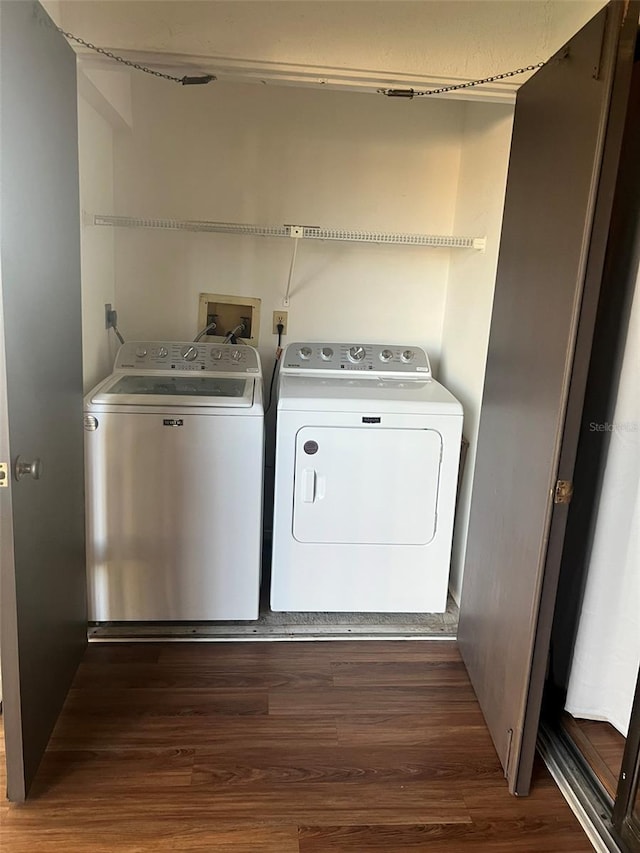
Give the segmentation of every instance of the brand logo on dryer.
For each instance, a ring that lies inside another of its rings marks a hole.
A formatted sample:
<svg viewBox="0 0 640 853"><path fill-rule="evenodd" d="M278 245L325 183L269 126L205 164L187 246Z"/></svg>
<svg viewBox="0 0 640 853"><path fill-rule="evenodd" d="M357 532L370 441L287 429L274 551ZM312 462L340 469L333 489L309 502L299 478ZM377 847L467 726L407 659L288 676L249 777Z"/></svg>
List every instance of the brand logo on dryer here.
<svg viewBox="0 0 640 853"><path fill-rule="evenodd" d="M179 419L167 418L163 420L163 425L171 427L180 427L184 425L184 419Z"/></svg>

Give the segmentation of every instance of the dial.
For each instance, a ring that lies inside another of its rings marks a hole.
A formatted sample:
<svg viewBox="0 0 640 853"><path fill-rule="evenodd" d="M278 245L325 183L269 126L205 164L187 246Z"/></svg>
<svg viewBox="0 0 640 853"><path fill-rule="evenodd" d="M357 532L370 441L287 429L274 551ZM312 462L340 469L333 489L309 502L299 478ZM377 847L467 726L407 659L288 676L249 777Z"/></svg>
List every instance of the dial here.
<svg viewBox="0 0 640 853"><path fill-rule="evenodd" d="M231 357L234 362L239 362L242 358L242 351L238 350L234 350L232 353Z"/></svg>
<svg viewBox="0 0 640 853"><path fill-rule="evenodd" d="M408 349L403 352L401 357L403 362L407 363L411 362L414 358L415 354L413 350Z"/></svg>
<svg viewBox="0 0 640 853"><path fill-rule="evenodd" d="M198 351L197 347L191 346L187 346L181 350L181 354L184 359L191 362L195 360L198 355Z"/></svg>
<svg viewBox="0 0 640 853"><path fill-rule="evenodd" d="M141 359L146 357L147 355L147 350L143 347L138 347L136 350L136 357Z"/></svg>
<svg viewBox="0 0 640 853"><path fill-rule="evenodd" d="M350 347L348 351L348 356L351 361L355 363L362 361L366 355L366 351L364 347L359 345L355 345Z"/></svg>
<svg viewBox="0 0 640 853"><path fill-rule="evenodd" d="M320 354L322 359L328 361L333 358L334 352L331 347L322 347Z"/></svg>
<svg viewBox="0 0 640 853"><path fill-rule="evenodd" d="M158 349L157 353L157 357L159 358L163 358L167 357L168 353L168 349L166 347L162 346Z"/></svg>
<svg viewBox="0 0 640 853"><path fill-rule="evenodd" d="M309 360L312 355L312 350L309 346L305 346L300 348L299 353L300 358L304 360Z"/></svg>
<svg viewBox="0 0 640 853"><path fill-rule="evenodd" d="M382 362L387 363L391 361L393 357L393 352L388 349L384 349L380 352L379 357Z"/></svg>
<svg viewBox="0 0 640 853"><path fill-rule="evenodd" d="M211 351L211 359L214 360L220 360L222 357L223 352L219 349L215 349Z"/></svg>

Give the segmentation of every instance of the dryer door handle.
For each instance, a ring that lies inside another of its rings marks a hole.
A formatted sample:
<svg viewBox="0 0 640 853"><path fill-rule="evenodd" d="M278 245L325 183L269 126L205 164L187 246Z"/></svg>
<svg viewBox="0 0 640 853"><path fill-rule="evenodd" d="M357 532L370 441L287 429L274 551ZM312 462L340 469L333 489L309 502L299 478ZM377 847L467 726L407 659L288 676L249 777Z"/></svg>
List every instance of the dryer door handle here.
<svg viewBox="0 0 640 853"><path fill-rule="evenodd" d="M302 498L303 502L312 503L314 502L316 494L316 471L313 469L304 469L302 473Z"/></svg>

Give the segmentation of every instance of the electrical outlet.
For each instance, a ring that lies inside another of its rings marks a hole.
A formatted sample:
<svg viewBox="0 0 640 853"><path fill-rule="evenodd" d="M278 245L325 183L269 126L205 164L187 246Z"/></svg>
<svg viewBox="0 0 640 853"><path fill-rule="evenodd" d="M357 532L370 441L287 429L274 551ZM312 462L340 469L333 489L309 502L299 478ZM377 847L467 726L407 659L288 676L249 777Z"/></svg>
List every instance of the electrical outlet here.
<svg viewBox="0 0 640 853"><path fill-rule="evenodd" d="M113 309L110 303L105 305L105 329L109 329L117 327L117 312Z"/></svg>
<svg viewBox="0 0 640 853"><path fill-rule="evenodd" d="M288 311L273 311L273 334L276 335L278 334L278 330L277 326L282 323L283 329L282 335L287 335L287 325Z"/></svg>

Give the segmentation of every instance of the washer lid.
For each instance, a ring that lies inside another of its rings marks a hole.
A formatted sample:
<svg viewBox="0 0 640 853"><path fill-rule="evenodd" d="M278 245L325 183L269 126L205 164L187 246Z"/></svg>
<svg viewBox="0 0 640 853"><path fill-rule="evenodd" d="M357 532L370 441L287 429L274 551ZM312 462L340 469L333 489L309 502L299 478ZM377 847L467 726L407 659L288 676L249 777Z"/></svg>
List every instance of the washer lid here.
<svg viewBox="0 0 640 853"><path fill-rule="evenodd" d="M160 406L236 407L249 407L253 404L255 379L238 376L204 376L192 374L152 374L120 373L114 375L99 387L91 398L91 403L109 403L113 405Z"/></svg>

